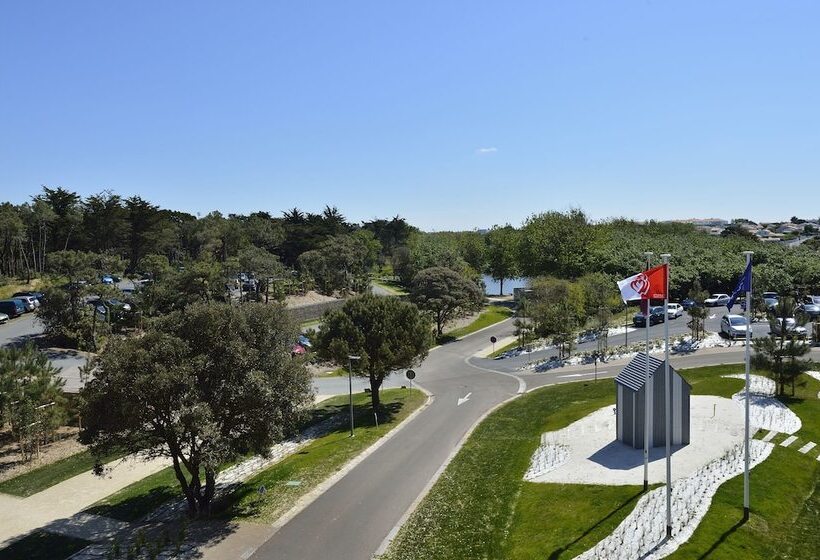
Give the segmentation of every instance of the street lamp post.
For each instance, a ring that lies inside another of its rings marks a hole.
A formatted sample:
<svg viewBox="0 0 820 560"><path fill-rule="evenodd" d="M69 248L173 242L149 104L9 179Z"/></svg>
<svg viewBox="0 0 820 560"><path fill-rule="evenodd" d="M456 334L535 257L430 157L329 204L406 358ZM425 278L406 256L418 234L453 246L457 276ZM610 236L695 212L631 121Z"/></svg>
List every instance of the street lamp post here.
<svg viewBox="0 0 820 560"><path fill-rule="evenodd" d="M352 391L352 362L361 360L360 356L352 355L348 355L349 363L349 402L350 424L350 437L354 437L354 419L353 414Z"/></svg>

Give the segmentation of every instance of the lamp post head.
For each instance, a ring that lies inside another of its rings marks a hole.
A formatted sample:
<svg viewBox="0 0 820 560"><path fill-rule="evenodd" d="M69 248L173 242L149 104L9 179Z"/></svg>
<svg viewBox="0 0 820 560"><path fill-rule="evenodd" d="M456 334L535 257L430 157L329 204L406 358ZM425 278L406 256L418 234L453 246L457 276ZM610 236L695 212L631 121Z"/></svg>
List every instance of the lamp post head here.
<svg viewBox="0 0 820 560"><path fill-rule="evenodd" d="M654 256L654 252L650 251L646 251L642 254L647 258L652 256L653 254Z"/></svg>
<svg viewBox="0 0 820 560"><path fill-rule="evenodd" d="M743 251L742 254L746 256L750 256L754 254L754 251Z"/></svg>
<svg viewBox="0 0 820 560"><path fill-rule="evenodd" d="M668 263L669 260L671 256L671 254L667 253L663 253L660 255L663 260L664 263Z"/></svg>

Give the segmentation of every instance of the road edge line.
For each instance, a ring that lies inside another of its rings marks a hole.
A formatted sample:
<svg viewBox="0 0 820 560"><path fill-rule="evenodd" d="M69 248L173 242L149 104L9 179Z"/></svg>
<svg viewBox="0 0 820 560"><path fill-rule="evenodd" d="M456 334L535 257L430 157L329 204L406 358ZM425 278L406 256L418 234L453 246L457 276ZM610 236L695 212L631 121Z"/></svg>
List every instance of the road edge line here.
<svg viewBox="0 0 820 560"><path fill-rule="evenodd" d="M342 468L299 499L291 508L270 525L273 530L260 545L255 548L254 552L265 542L271 538L286 524L353 469L365 459L393 437L434 402L435 398L434 394L419 384L414 382L413 387L419 389L427 396L427 400L392 430L361 453L346 463Z"/></svg>
<svg viewBox="0 0 820 560"><path fill-rule="evenodd" d="M473 364L469 361L473 356L468 356L463 359L464 363L470 367L486 372L513 378L518 382L519 386L517 394L522 394L527 392L527 385L525 380L520 376L511 373L494 370Z"/></svg>
<svg viewBox="0 0 820 560"><path fill-rule="evenodd" d="M451 451L443 463L436 471L417 497L407 509L382 542L372 557L373 560L377 559L384 554L402 527L416 509L420 503L428 494L445 470L449 464L464 445L475 430L487 417L498 409L512 401L520 397L523 393L519 392L502 401L487 411L480 417L476 421L468 430Z"/></svg>

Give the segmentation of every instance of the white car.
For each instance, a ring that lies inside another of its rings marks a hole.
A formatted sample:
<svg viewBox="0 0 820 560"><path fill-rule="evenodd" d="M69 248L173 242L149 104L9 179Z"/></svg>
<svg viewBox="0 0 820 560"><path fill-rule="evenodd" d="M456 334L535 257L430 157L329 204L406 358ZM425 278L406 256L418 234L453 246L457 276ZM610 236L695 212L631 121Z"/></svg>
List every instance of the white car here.
<svg viewBox="0 0 820 560"><path fill-rule="evenodd" d="M8 321L9 320L9 316L8 315L4 313L0 313L0 324L2 324Z"/></svg>
<svg viewBox="0 0 820 560"><path fill-rule="evenodd" d="M684 311L682 305L675 303L668 303L668 319L675 319L681 317Z"/></svg>
<svg viewBox="0 0 820 560"><path fill-rule="evenodd" d="M720 327L720 332L730 338L734 339L739 337L743 337L745 338L748 326L745 316L734 314L730 314L722 316ZM751 332L750 336L754 334Z"/></svg>
<svg viewBox="0 0 820 560"><path fill-rule="evenodd" d="M723 306L729 303L730 296L726 294L719 294L713 294L708 298L704 300L704 305L711 307Z"/></svg>

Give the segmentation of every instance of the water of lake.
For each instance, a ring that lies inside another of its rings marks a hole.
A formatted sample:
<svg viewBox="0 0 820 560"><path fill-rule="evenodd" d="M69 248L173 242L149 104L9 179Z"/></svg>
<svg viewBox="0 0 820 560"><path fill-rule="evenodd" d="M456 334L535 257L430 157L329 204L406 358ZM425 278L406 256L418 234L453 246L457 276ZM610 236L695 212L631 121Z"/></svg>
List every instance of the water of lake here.
<svg viewBox="0 0 820 560"><path fill-rule="evenodd" d="M527 279L525 278L516 278L512 279L505 279L503 285L503 295L511 295L514 288L526 287ZM489 275L483 275L483 280L485 284L485 293L488 295L499 295L499 290L500 286L498 281L493 280Z"/></svg>

